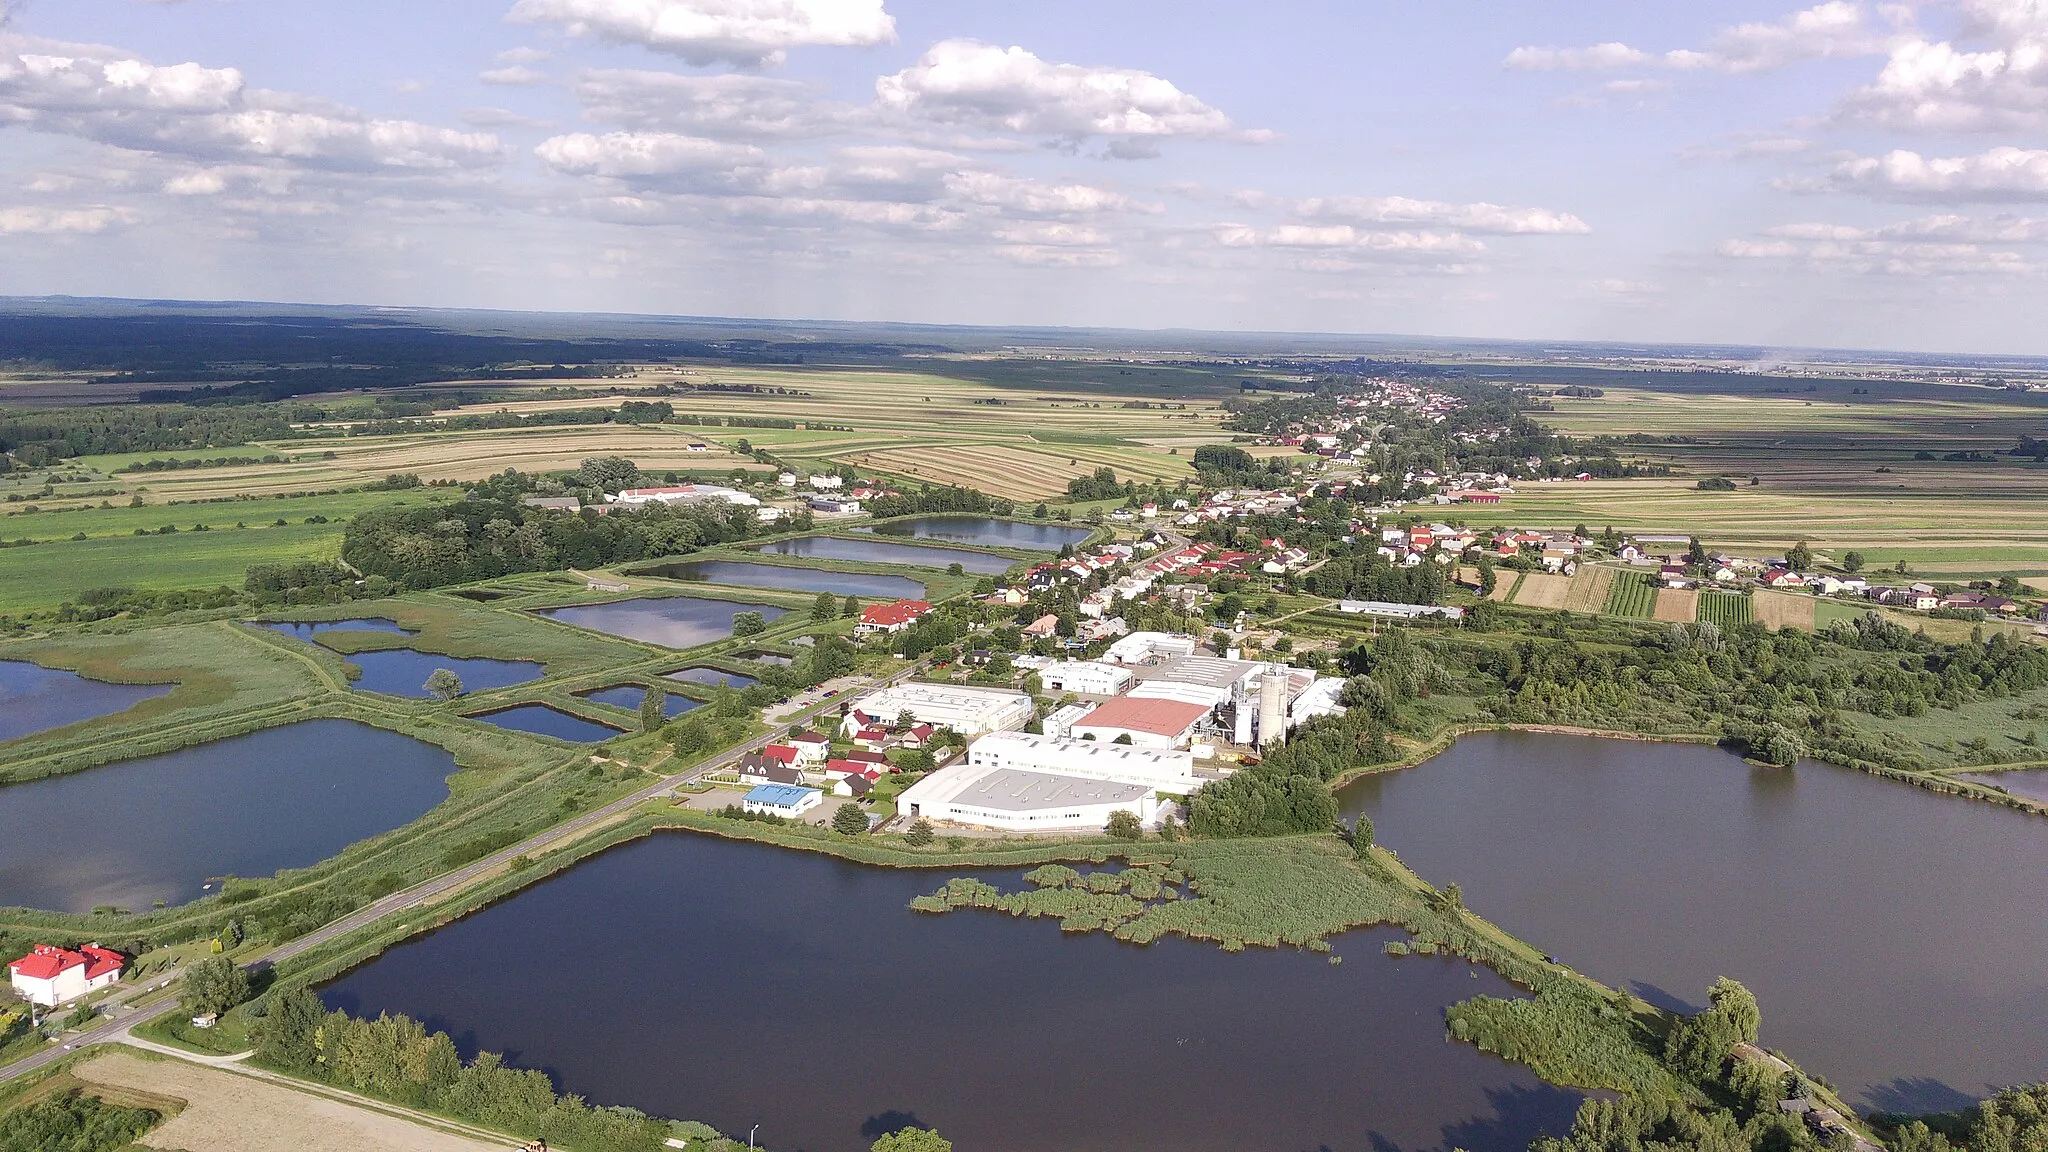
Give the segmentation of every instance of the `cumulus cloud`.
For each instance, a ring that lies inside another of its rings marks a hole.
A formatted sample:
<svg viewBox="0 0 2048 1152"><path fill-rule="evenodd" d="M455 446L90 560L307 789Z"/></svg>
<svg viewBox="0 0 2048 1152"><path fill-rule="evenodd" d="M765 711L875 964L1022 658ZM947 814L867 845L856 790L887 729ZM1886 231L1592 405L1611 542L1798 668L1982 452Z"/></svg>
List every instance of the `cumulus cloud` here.
<svg viewBox="0 0 2048 1152"><path fill-rule="evenodd" d="M867 46L895 42L895 19L884 11L882 0L518 0L506 18L514 22L558 24L571 36L593 36L615 42L639 44L701 65L724 62L747 68L782 62L789 48L808 46Z"/></svg>
<svg viewBox="0 0 2048 1152"><path fill-rule="evenodd" d="M938 42L910 67L876 81L877 100L882 109L929 121L977 129L1078 140L1092 138L1222 137L1234 134L1227 115L1160 77L1141 70L1048 62L1020 47L1003 48L966 38ZM1126 149L1123 159L1149 153L1146 148Z"/></svg>
<svg viewBox="0 0 2048 1152"><path fill-rule="evenodd" d="M548 78L547 74L531 67L516 64L504 67L485 70L479 74L479 79L486 84L506 86L528 86L541 84L547 82Z"/></svg>
<svg viewBox="0 0 2048 1152"><path fill-rule="evenodd" d="M1546 71L1589 71L1648 66L1680 70L1712 70L1733 73L1759 72L1806 60L1870 55L1882 52L1894 34L1873 24L1864 5L1850 0L1830 0L1773 22L1751 22L1725 28L1713 35L1703 49L1680 48L1656 54L1616 41L1582 48L1517 47L1502 62L1512 69Z"/></svg>
<svg viewBox="0 0 2048 1152"><path fill-rule="evenodd" d="M1851 94L1840 109L1841 118L1899 129L1944 132L2048 128L2048 6L2033 0L1963 0L1961 39L1981 45L1977 50L1957 46L1957 41L1911 37L1892 45L1887 62L1873 83Z"/></svg>
<svg viewBox="0 0 2048 1152"><path fill-rule="evenodd" d="M2048 200L2048 150L2001 146L1978 154L1952 157L1927 157L1909 150L1894 150L1880 157L1859 157L1840 162L1825 186L1839 190L1857 191L1888 198L1952 201Z"/></svg>
<svg viewBox="0 0 2048 1152"><path fill-rule="evenodd" d="M133 222L137 214L126 208L100 205L87 207L55 208L29 206L0 208L0 235L31 234L35 235L90 234L99 233L114 225Z"/></svg>
<svg viewBox="0 0 2048 1152"><path fill-rule="evenodd" d="M2048 243L2048 219L2003 213L1987 216L1944 213L1873 225L1857 225L1818 221L1795 222L1765 229L1755 238L1728 239L1716 247L1717 254L1731 259L1784 261L1823 270L1906 276L2033 275L2048 270L2039 256L2015 249Z"/></svg>
<svg viewBox="0 0 2048 1152"><path fill-rule="evenodd" d="M549 169L568 175L600 177L648 187L735 193L757 188L767 160L758 148L670 133L613 132L601 135L578 133L552 137L539 144L533 152Z"/></svg>
<svg viewBox="0 0 2048 1152"><path fill-rule="evenodd" d="M1343 221L1358 224L1402 224L1441 226L1461 231L1513 235L1580 235L1590 233L1590 226L1573 214L1538 208L1512 207L1483 202L1461 204L1401 197L1370 197L1336 196L1277 202L1289 214L1305 220Z"/></svg>
<svg viewBox="0 0 2048 1152"><path fill-rule="evenodd" d="M793 81L739 74L695 76L643 70L592 70L580 74L572 85L588 120L630 129L678 132L691 135L752 139L817 137L845 128L857 118L851 108L822 100L810 86Z"/></svg>
<svg viewBox="0 0 2048 1152"><path fill-rule="evenodd" d="M134 151L200 161L266 161L315 169L358 172L425 172L487 167L501 162L503 152L494 136L456 132L410 121L367 117L356 111L277 92L248 88L239 70L188 63L160 66L112 49L47 44L0 36L0 122L69 135Z"/></svg>

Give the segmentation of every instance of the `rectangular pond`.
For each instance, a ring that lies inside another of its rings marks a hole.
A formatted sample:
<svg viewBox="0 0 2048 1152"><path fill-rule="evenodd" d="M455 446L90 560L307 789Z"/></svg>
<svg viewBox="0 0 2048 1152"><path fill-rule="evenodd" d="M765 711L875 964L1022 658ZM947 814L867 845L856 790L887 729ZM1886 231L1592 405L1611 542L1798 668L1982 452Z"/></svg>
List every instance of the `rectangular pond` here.
<svg viewBox="0 0 2048 1152"><path fill-rule="evenodd" d="M742 612L758 612L771 623L789 610L774 606L685 596L641 597L607 603L536 610L539 614L558 621L607 634L678 649L694 647L731 637L733 619Z"/></svg>
<svg viewBox="0 0 2048 1152"><path fill-rule="evenodd" d="M758 679L746 675L708 666L693 666L664 674L665 679L716 687L729 687L737 689L745 689L759 683Z"/></svg>
<svg viewBox="0 0 2048 1152"><path fill-rule="evenodd" d="M933 515L900 520L860 530L885 535L1054 552L1064 547L1077 546L1092 534L1091 528L1040 524L970 515Z"/></svg>
<svg viewBox="0 0 2048 1152"><path fill-rule="evenodd" d="M621 730L587 720L544 704L528 703L484 713L471 714L468 718L510 730L545 736L576 743L596 743L624 734Z"/></svg>
<svg viewBox="0 0 2048 1152"><path fill-rule="evenodd" d="M620 685L577 694L582 698L593 702L635 711L639 709L647 689L639 685ZM672 693L662 693L665 717L673 718L700 706L700 702Z"/></svg>
<svg viewBox="0 0 2048 1152"><path fill-rule="evenodd" d="M256 622L260 627L307 642L314 642L318 636L330 632L378 632L410 636L418 632L404 628L395 621L385 617L364 617L336 621L302 622L298 621Z"/></svg>
<svg viewBox="0 0 2048 1152"><path fill-rule="evenodd" d="M700 560L671 562L633 570L633 574L729 585L851 595L864 599L920 599L926 594L924 584L901 576L840 572L737 561Z"/></svg>
<svg viewBox="0 0 2048 1152"><path fill-rule="evenodd" d="M315 863L360 840L409 823L445 799L454 758L441 748L352 720L311 720L199 746L0 788L0 903L80 913L105 904L145 912L156 899L176 904L205 895L201 886L219 875L258 876Z"/></svg>
<svg viewBox="0 0 2048 1152"><path fill-rule="evenodd" d="M992 914L919 915L906 906L960 871L871 868L804 852L688 834L663 834L618 848L369 962L323 990L328 1003L362 1016L400 1011L450 1033L464 1049L508 1052L515 1063L552 1071L563 1090L744 1134L758 1121L762 1146L820 1152L863 1152L882 1133L915 1122L977 1152L1238 1152L1252 1150L1521 1152L1534 1135L1565 1130L1581 1098L1446 1036L1442 1009L1473 994L1513 995L1492 973L1446 957L1384 957L1385 932L1355 932L1336 941L1343 965L1300 949L1238 952L1172 938L1144 947ZM649 961L622 1011L614 991L587 985L592 954L622 947ZM1023 886L1016 872L981 874L1008 887Z"/></svg>
<svg viewBox="0 0 2048 1152"><path fill-rule="evenodd" d="M545 670L542 664L534 662L455 657L403 648L357 652L344 658L361 669L361 676L351 684L356 689L406 697L427 698L433 695L424 686L435 670L444 669L456 673L466 691L471 693L523 683L540 678Z"/></svg>
<svg viewBox="0 0 2048 1152"><path fill-rule="evenodd" d="M1955 778L2000 788L2014 796L2030 799L2039 802L2048 803L2048 769L2015 769L2006 771L1956 774Z"/></svg>
<svg viewBox="0 0 2048 1152"><path fill-rule="evenodd" d="M898 564L943 569L957 562L966 573L985 575L1000 574L1021 563L1006 557L977 551L892 543L879 540L857 540L825 536L815 536L784 540L761 546L753 550L792 556L834 560Z"/></svg>
<svg viewBox="0 0 2048 1152"><path fill-rule="evenodd" d="M141 701L169 693L176 685L125 685L89 679L73 672L46 668L24 661L0 661L0 743L122 711Z"/></svg>
<svg viewBox="0 0 2048 1152"><path fill-rule="evenodd" d="M1998 1086L2048 1077L2048 820L1809 761L1792 770L1754 768L1719 748L1533 734L1471 735L1419 767L1366 778L1344 789L1343 808L1371 815L1380 841L1433 883L1458 882L1467 906L1576 968L1668 1007L1702 1007L1708 983L1722 974L1745 982L1762 1003L1762 1040L1834 1082L1856 1106L1906 1112L1954 1109Z"/></svg>

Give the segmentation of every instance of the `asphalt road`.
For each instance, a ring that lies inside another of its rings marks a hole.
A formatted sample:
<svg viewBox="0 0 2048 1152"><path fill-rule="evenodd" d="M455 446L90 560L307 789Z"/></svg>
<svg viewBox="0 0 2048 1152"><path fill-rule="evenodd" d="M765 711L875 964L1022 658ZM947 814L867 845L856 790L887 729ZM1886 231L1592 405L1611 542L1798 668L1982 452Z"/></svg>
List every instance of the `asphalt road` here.
<svg viewBox="0 0 2048 1152"><path fill-rule="evenodd" d="M773 740L773 730L719 757L666 777L628 796L554 826L533 837L409 889L382 898L315 931L252 958L246 966L253 969L276 965L388 917L421 907L524 854L607 821L696 778L729 766ZM64 1058L70 1051L123 1040L133 1028L177 1011L181 1000L175 994L119 1018L110 1019L28 1057L0 1068L0 1083L28 1074ZM924 661L915 661L878 683L876 688L896 684L924 668ZM836 701L825 699L802 716L810 719ZM797 719L776 724L777 729Z"/></svg>

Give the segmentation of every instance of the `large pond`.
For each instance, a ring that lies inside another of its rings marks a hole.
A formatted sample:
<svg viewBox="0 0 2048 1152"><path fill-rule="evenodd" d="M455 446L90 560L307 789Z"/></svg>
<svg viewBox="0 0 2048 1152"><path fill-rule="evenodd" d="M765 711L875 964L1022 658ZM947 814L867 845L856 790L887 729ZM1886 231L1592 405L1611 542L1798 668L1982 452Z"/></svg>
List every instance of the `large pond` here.
<svg viewBox="0 0 2048 1152"><path fill-rule="evenodd" d="M2013 795L2040 802L2048 803L2048 769L2018 769L1997 772L1965 773L1957 774L1957 778L1998 787Z"/></svg>
<svg viewBox="0 0 2048 1152"><path fill-rule="evenodd" d="M893 599L920 598L925 595L925 585L905 577L843 572L737 561L702 560L675 562L634 570L635 574L730 585L814 592L824 591L868 599Z"/></svg>
<svg viewBox="0 0 2048 1152"><path fill-rule="evenodd" d="M597 743L623 734L622 730L588 720L544 704L530 703L484 713L473 714L469 718L509 730L550 737L574 743Z"/></svg>
<svg viewBox="0 0 2048 1152"><path fill-rule="evenodd" d="M512 1061L552 1071L567 1091L744 1133L757 1121L762 1145L806 1152L859 1152L882 1132L914 1121L980 1152L1239 1152L1252 1148L1379 1152L1444 1148L1518 1152L1540 1131L1567 1128L1579 1098L1445 1036L1443 1008L1475 993L1511 994L1491 973L1449 959L1382 956L1383 933L1357 932L1337 941L1343 964L1295 949L1235 953L1171 938L1141 949L1101 935L1062 935L1056 923L971 913L931 916L909 912L907 903L955 873L867 868L816 855L671 833L616 849L433 934L393 949L325 990L328 1003L357 1013L404 1012L450 1032L468 1050L504 1051ZM593 980L598 957L640 957L629 988ZM1021 887L1017 872L990 878Z"/></svg>
<svg viewBox="0 0 2048 1152"><path fill-rule="evenodd" d="M362 669L362 675L352 685L358 689L399 696L426 698L432 695L425 687L426 680L438 669L446 669L458 675L465 691L471 693L509 686L541 678L545 666L536 662L454 657L402 648L360 652L347 655L344 659Z"/></svg>
<svg viewBox="0 0 2048 1152"><path fill-rule="evenodd" d="M1955 1107L2000 1085L2048 1077L2048 821L1812 762L1793 770L1759 769L1712 747L1516 734L1467 737L1425 765L1356 782L1342 796L1345 811L1370 813L1382 841L1433 883L1459 882L1468 906L1581 970L1668 1006L1700 1006L1706 986L1719 974L1742 980L1759 996L1765 1040L1844 1089L1852 1103L1901 1112Z"/></svg>
<svg viewBox="0 0 2048 1152"><path fill-rule="evenodd" d="M259 623L260 627L311 643L320 635L331 632L362 632L369 631L403 635L415 635L417 631L404 628L395 621L385 617L364 617L332 621L309 622L295 621Z"/></svg>
<svg viewBox="0 0 2048 1152"><path fill-rule="evenodd" d="M582 698L597 703L634 711L639 709L644 699L646 689L638 685L619 685L594 691L578 693ZM661 696L663 703L663 713L665 717L672 718L700 706L700 702L680 695L664 692Z"/></svg>
<svg viewBox="0 0 2048 1152"><path fill-rule="evenodd" d="M664 674L665 679L714 687L748 688L759 682L756 678L742 674L708 666L693 666Z"/></svg>
<svg viewBox="0 0 2048 1152"><path fill-rule="evenodd" d="M72 672L44 668L29 662L0 661L0 743L120 711L138 702L170 692L174 685L122 685L89 679Z"/></svg>
<svg viewBox="0 0 2048 1152"><path fill-rule="evenodd" d="M792 556L833 560L898 564L942 569L957 563L968 573L992 575L1005 572L1020 562L1002 556L970 550L901 544L877 540L858 540L834 537L800 537L760 546L757 550Z"/></svg>
<svg viewBox="0 0 2048 1152"><path fill-rule="evenodd" d="M788 610L767 605L679 596L629 599L615 602L540 610L540 614L561 622L617 636L673 648L688 648L731 637L734 618L744 612L758 612L770 623Z"/></svg>
<svg viewBox="0 0 2048 1152"><path fill-rule="evenodd" d="M223 875L260 876L326 859L350 844L410 822L447 797L446 778L456 770L451 754L437 747L350 720L313 720L137 760L0 788L0 903L83 913L103 904L145 912L155 900L176 904L204 895L202 884Z"/></svg>
<svg viewBox="0 0 2048 1152"><path fill-rule="evenodd" d="M1062 547L1078 545L1092 534L1092 529L1030 523L967 515L935 515L896 521L866 529L879 534L1056 552Z"/></svg>

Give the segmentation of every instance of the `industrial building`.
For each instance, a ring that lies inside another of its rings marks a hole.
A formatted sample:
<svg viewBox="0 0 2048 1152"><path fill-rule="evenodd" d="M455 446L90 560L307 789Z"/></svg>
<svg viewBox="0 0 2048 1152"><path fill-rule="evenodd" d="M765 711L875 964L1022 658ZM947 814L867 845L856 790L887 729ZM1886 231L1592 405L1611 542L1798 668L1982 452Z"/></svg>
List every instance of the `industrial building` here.
<svg viewBox="0 0 2048 1152"><path fill-rule="evenodd" d="M1010 732L989 734L974 742L968 750L968 764L1020 769L1140 785L1175 794L1187 795L1208 781L1196 774L1194 753L1184 750L1156 748Z"/></svg>
<svg viewBox="0 0 2048 1152"><path fill-rule="evenodd" d="M1198 725L1210 716L1210 705L1174 699L1152 698L1128 695L1112 698L1098 706L1070 727L1072 738L1110 743L1121 740L1134 747L1160 749L1188 748Z"/></svg>
<svg viewBox="0 0 2048 1152"><path fill-rule="evenodd" d="M1135 682L1136 676L1132 670L1116 665L1092 661L1065 660L1048 663L1037 671L1042 687L1048 691L1067 692L1089 695L1113 695L1123 692Z"/></svg>
<svg viewBox="0 0 2048 1152"><path fill-rule="evenodd" d="M1193 637L1179 634L1156 632L1135 632L1119 639L1104 652L1103 660L1126 665L1143 664L1159 658L1192 655L1198 646Z"/></svg>
<svg viewBox="0 0 2048 1152"><path fill-rule="evenodd" d="M1113 812L1129 811L1146 825L1156 824L1159 808L1155 790L1140 785L969 763L959 764L931 773L898 796L898 811L910 817L1019 832L1077 832L1102 830Z"/></svg>
<svg viewBox="0 0 2048 1152"><path fill-rule="evenodd" d="M989 732L1021 729L1031 720L1035 708L1030 696L1020 691L961 685L908 682L876 691L855 700L842 723L842 733L849 737L872 725L893 725L902 714L908 711L916 722L946 728L969 738Z"/></svg>
<svg viewBox="0 0 2048 1152"><path fill-rule="evenodd" d="M1174 700L1213 708L1219 732L1240 745L1263 746L1280 739L1309 718L1341 711L1337 701L1342 679L1320 679L1314 671L1277 664L1202 656L1183 656L1139 670L1140 683L1129 692L1131 698Z"/></svg>
<svg viewBox="0 0 2048 1152"><path fill-rule="evenodd" d="M749 813L765 814L794 819L823 802L820 789L784 784L763 784L752 789L742 798L742 809Z"/></svg>

